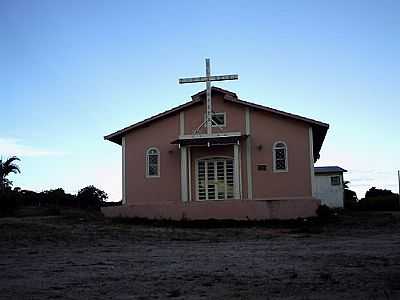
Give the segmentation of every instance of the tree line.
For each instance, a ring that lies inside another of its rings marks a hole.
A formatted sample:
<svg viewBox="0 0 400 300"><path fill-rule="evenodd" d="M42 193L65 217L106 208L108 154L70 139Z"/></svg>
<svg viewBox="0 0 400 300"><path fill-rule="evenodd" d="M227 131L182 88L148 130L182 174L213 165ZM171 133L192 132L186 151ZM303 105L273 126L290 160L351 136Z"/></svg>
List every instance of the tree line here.
<svg viewBox="0 0 400 300"><path fill-rule="evenodd" d="M64 207L91 210L100 210L101 206L121 205L121 202L106 202L108 195L103 191L92 185L83 188L76 194L66 193L62 188L54 189L38 192L28 190L24 190L18 187L13 188L13 183L8 177L8 175L21 173L21 168L17 165L20 160L17 156L13 156L5 160L0 157L0 215L12 215L17 208L26 206L37 207L46 207L59 209ZM361 210L400 210L400 202L399 195L385 189L379 189L375 187L370 188L366 193L364 198L358 200L355 192L349 189L347 180L344 184L344 205L346 209Z"/></svg>
<svg viewBox="0 0 400 300"><path fill-rule="evenodd" d="M366 192L364 197L358 200L356 193L348 188L348 180L344 184L344 207L348 209L355 210L382 210L380 211L389 210L400 210L400 199L399 194L394 193L390 190L385 189L381 189L374 187L372 187Z"/></svg>
<svg viewBox="0 0 400 300"><path fill-rule="evenodd" d="M62 208L73 208L89 210L100 210L100 206L107 206L111 204L107 202L108 196L105 192L92 185L83 188L75 194L71 194L66 192L61 188L54 189L37 192L29 190L25 190L18 187L13 187L13 182L9 179L9 175L21 173L21 170L17 163L21 160L17 157L13 156L5 160L0 159L0 215L11 215L15 212L17 208L30 206L31 207L40 207L57 209Z"/></svg>

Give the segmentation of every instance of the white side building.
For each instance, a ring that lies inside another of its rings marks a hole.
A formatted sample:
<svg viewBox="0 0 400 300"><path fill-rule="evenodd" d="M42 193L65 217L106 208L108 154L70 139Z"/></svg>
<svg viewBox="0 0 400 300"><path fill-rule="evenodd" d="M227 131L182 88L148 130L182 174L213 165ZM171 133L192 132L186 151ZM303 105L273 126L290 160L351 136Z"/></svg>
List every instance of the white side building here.
<svg viewBox="0 0 400 300"><path fill-rule="evenodd" d="M330 207L344 207L344 196L343 173L348 171L337 166L328 166L324 167L314 167L315 177L315 190L314 197L321 200L321 203Z"/></svg>

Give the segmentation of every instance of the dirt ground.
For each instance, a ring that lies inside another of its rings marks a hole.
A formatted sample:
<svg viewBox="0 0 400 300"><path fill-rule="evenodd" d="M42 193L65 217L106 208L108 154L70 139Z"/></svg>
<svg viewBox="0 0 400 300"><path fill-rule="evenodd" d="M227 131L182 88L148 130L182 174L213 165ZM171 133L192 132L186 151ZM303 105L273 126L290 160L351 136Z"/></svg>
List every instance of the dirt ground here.
<svg viewBox="0 0 400 300"><path fill-rule="evenodd" d="M400 299L400 215L389 213L358 213L340 215L336 221L326 224L306 223L293 227L285 224L270 226L266 225L220 228L186 228L131 224L81 216L6 218L0 219L0 299L7 299L187 299Z"/></svg>

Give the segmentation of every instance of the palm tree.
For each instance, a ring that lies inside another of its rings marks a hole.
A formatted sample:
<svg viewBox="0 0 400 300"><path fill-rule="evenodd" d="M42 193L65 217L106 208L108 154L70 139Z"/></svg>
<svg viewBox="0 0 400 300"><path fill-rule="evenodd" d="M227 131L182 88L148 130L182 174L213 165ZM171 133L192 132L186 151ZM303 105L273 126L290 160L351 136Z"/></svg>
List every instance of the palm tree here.
<svg viewBox="0 0 400 300"><path fill-rule="evenodd" d="M4 190L7 187L11 186L12 182L8 179L6 178L9 174L14 173L14 174L19 173L20 173L20 170L17 164L15 164L16 161L20 161L19 157L13 156L4 161L0 157L0 191Z"/></svg>

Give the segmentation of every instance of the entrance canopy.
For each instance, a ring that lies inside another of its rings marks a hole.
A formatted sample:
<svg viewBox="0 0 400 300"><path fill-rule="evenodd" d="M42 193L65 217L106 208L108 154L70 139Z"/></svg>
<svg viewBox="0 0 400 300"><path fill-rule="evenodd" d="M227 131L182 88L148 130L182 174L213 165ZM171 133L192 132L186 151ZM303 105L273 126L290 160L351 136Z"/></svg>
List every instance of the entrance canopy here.
<svg viewBox="0 0 400 300"><path fill-rule="evenodd" d="M245 139L248 135L242 135L239 133L235 134L207 135L193 135L181 136L177 139L171 142L171 144L177 144L180 146L204 146L225 145L238 144L241 140Z"/></svg>

